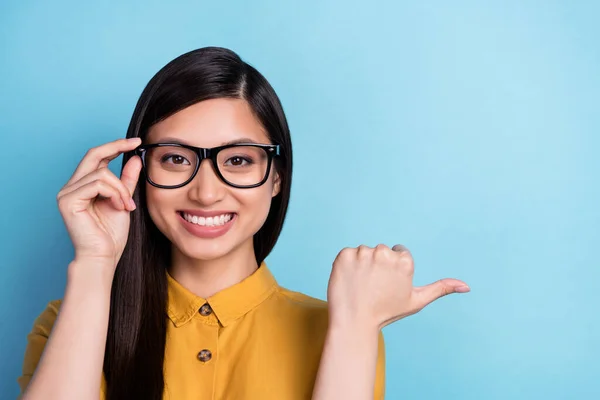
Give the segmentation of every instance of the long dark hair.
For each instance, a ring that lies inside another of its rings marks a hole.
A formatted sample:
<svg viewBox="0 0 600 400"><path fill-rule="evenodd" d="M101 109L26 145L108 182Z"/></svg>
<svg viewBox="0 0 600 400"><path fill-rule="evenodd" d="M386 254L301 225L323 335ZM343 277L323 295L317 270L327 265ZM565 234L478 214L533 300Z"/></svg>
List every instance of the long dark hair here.
<svg viewBox="0 0 600 400"><path fill-rule="evenodd" d="M171 254L170 242L153 223L146 208L145 182L142 176L134 195L137 209L132 213L128 241L123 254L117 266L112 288L107 342L103 369L107 384L107 400L127 400L134 399L161 400L164 388L163 365L167 323L166 305L167 301L167 284L165 270L169 265ZM271 141L282 146L281 156L275 158L274 166L281 180L279 194L273 198L267 220L253 238L256 260L259 265L273 249L283 226L289 202L292 172L292 148L288 125L280 102L274 90L263 76L231 50L215 47L207 47L188 52L171 61L152 77L140 96L129 125L127 136L144 138L152 125L195 103L213 98L239 98L247 101L255 115L265 128ZM123 167L132 154L128 154L123 157Z"/></svg>

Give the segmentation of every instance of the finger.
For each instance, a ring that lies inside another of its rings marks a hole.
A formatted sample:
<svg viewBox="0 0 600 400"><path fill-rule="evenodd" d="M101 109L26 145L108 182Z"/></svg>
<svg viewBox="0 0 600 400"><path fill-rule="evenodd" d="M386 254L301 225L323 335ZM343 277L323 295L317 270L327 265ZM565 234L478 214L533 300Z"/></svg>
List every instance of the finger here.
<svg viewBox="0 0 600 400"><path fill-rule="evenodd" d="M142 167L142 162L139 156L132 156L127 162L123 168L121 174L121 180L128 191L129 195L132 196L136 188L139 178Z"/></svg>
<svg viewBox="0 0 600 400"><path fill-rule="evenodd" d="M398 252L402 252L406 251L406 252L410 253L410 252L407 247L401 244L397 244L392 247L392 250Z"/></svg>
<svg viewBox="0 0 600 400"><path fill-rule="evenodd" d="M123 212L124 209L119 191L109 184L101 180L96 180L86 184L71 192L63 196L58 199L60 209L68 212L75 213L87 209L92 200L98 197L110 199L110 201L114 208Z"/></svg>
<svg viewBox="0 0 600 400"><path fill-rule="evenodd" d="M392 247L393 251L397 253L397 260L402 262L406 275L410 277L414 276L414 261L413 257L411 253L405 245L397 244Z"/></svg>
<svg viewBox="0 0 600 400"><path fill-rule="evenodd" d="M141 144L141 139L137 136L136 138L122 139L107 143L91 149L88 151L81 161L67 184L68 185L80 179L84 176L97 169L108 164L112 160L118 157L121 153L135 149L139 145Z"/></svg>
<svg viewBox="0 0 600 400"><path fill-rule="evenodd" d="M119 178L116 177L109 169L105 167L94 171L68 186L63 189L59 195L62 194L66 195L89 183L97 180L101 180L106 182L118 190L121 196L121 199L124 205L128 205L132 199L128 189ZM131 208L126 206L126 208L132 210Z"/></svg>
<svg viewBox="0 0 600 400"><path fill-rule="evenodd" d="M358 251L354 248L348 247L344 247L337 255L333 263L337 265L338 261L344 261L349 262L355 259L356 257L356 251Z"/></svg>
<svg viewBox="0 0 600 400"><path fill-rule="evenodd" d="M471 290L465 282L456 279L446 278L425 286L417 287L413 287L413 297L416 303L414 307L421 309L439 298L452 293L465 293Z"/></svg>
<svg viewBox="0 0 600 400"><path fill-rule="evenodd" d="M374 250L364 244L360 244L356 249L356 257L360 260L370 260L372 256Z"/></svg>

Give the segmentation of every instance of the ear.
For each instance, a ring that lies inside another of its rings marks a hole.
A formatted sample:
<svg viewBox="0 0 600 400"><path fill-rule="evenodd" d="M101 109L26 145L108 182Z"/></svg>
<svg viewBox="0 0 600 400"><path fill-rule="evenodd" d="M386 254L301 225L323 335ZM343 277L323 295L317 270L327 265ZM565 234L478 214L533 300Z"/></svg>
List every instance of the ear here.
<svg viewBox="0 0 600 400"><path fill-rule="evenodd" d="M274 181L272 193L272 197L273 197L277 196L280 192L281 188L281 181L279 173L275 171L274 174Z"/></svg>

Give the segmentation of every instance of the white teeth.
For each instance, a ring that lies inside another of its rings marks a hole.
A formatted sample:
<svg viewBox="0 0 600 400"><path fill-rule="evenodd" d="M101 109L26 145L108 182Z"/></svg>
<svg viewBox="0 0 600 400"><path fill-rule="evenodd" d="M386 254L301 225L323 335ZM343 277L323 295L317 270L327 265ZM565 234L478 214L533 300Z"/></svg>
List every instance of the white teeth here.
<svg viewBox="0 0 600 400"><path fill-rule="evenodd" d="M220 226L230 221L233 216L232 214L224 214L219 216L211 217L206 218L188 214L187 213L183 213L184 218L189 222L202 226L210 226L208 227L216 226Z"/></svg>

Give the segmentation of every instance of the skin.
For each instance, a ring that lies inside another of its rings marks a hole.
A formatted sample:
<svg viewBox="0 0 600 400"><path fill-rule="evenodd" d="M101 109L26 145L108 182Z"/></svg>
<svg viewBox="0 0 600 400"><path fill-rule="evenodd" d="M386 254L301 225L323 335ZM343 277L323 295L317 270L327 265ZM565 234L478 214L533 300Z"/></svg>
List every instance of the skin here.
<svg viewBox="0 0 600 400"><path fill-rule="evenodd" d="M229 286L239 282L254 272L258 267L254 256L253 237L266 220L271 204L271 199L279 193L280 188L278 176L273 167L266 183L256 188L248 189L233 188L220 180L208 159L202 163L194 180L187 185L177 189L161 189L147 184L147 207L154 222L161 232L171 241L173 257L170 272L173 277L192 292L206 298ZM271 143L263 127L253 114L247 102L239 99L214 99L195 104L154 125L148 134L148 143L168 142L173 140L199 147L216 147L230 141L246 138L259 143L267 144ZM181 225L177 211L183 209L210 211L221 210L237 213L237 218L233 226L226 234L216 238L199 238L190 234Z"/></svg>
<svg viewBox="0 0 600 400"><path fill-rule="evenodd" d="M129 160L124 168L120 180L107 169L108 162L122 153L133 149L141 143L140 139L122 139L92 149L85 155L71 178L57 195L58 206L75 249L75 257L68 267L67 282L60 311L33 377L22 399L97 399L100 388L110 304L110 292L115 269L126 244L130 218L129 214L134 208L131 197L139 177L141 162L137 156Z"/></svg>
<svg viewBox="0 0 600 400"><path fill-rule="evenodd" d="M71 178L57 195L58 206L74 246L76 255L68 268L67 283L61 309L39 364L23 398L28 399L97 399L100 388L110 302L110 291L115 269L124 249L129 229L130 213L135 207L131 198L140 175L141 161L138 157L130 158L118 179L107 167L108 163L122 153L136 148L141 142L138 138L111 142L90 150L82 160ZM343 249L334 261L328 289L329 327L314 390L313 400L338 398L364 400L373 398L378 332L383 326L415 313L444 294L469 291L463 281L446 279L418 289L411 284L415 264L406 248L379 245L374 249L365 246ZM280 191L279 176L272 170L266 184L254 189L235 189L221 182L208 162L204 161L195 179L180 189L160 189L147 185L147 207L154 222L173 244L173 256L170 272L185 288L205 298L246 278L257 269L251 238L266 221L272 198ZM213 99L188 107L152 127L147 142L152 143L174 139L200 147L214 147L231 140L246 138L269 144L267 135L245 101L232 99ZM177 213L180 209L221 210L237 212L239 218L225 235L212 239L202 239L189 234L180 224Z"/></svg>
<svg viewBox="0 0 600 400"><path fill-rule="evenodd" d="M335 259L328 287L329 326L313 394L313 400L339 399L364 400L373 398L377 357L378 334L383 327L418 312L436 299L451 293L466 293L471 289L461 280L445 278L426 286L414 287L412 281L414 273L414 262L412 256L406 247L398 244L391 248L381 244L373 248L362 246L343 249Z"/></svg>

